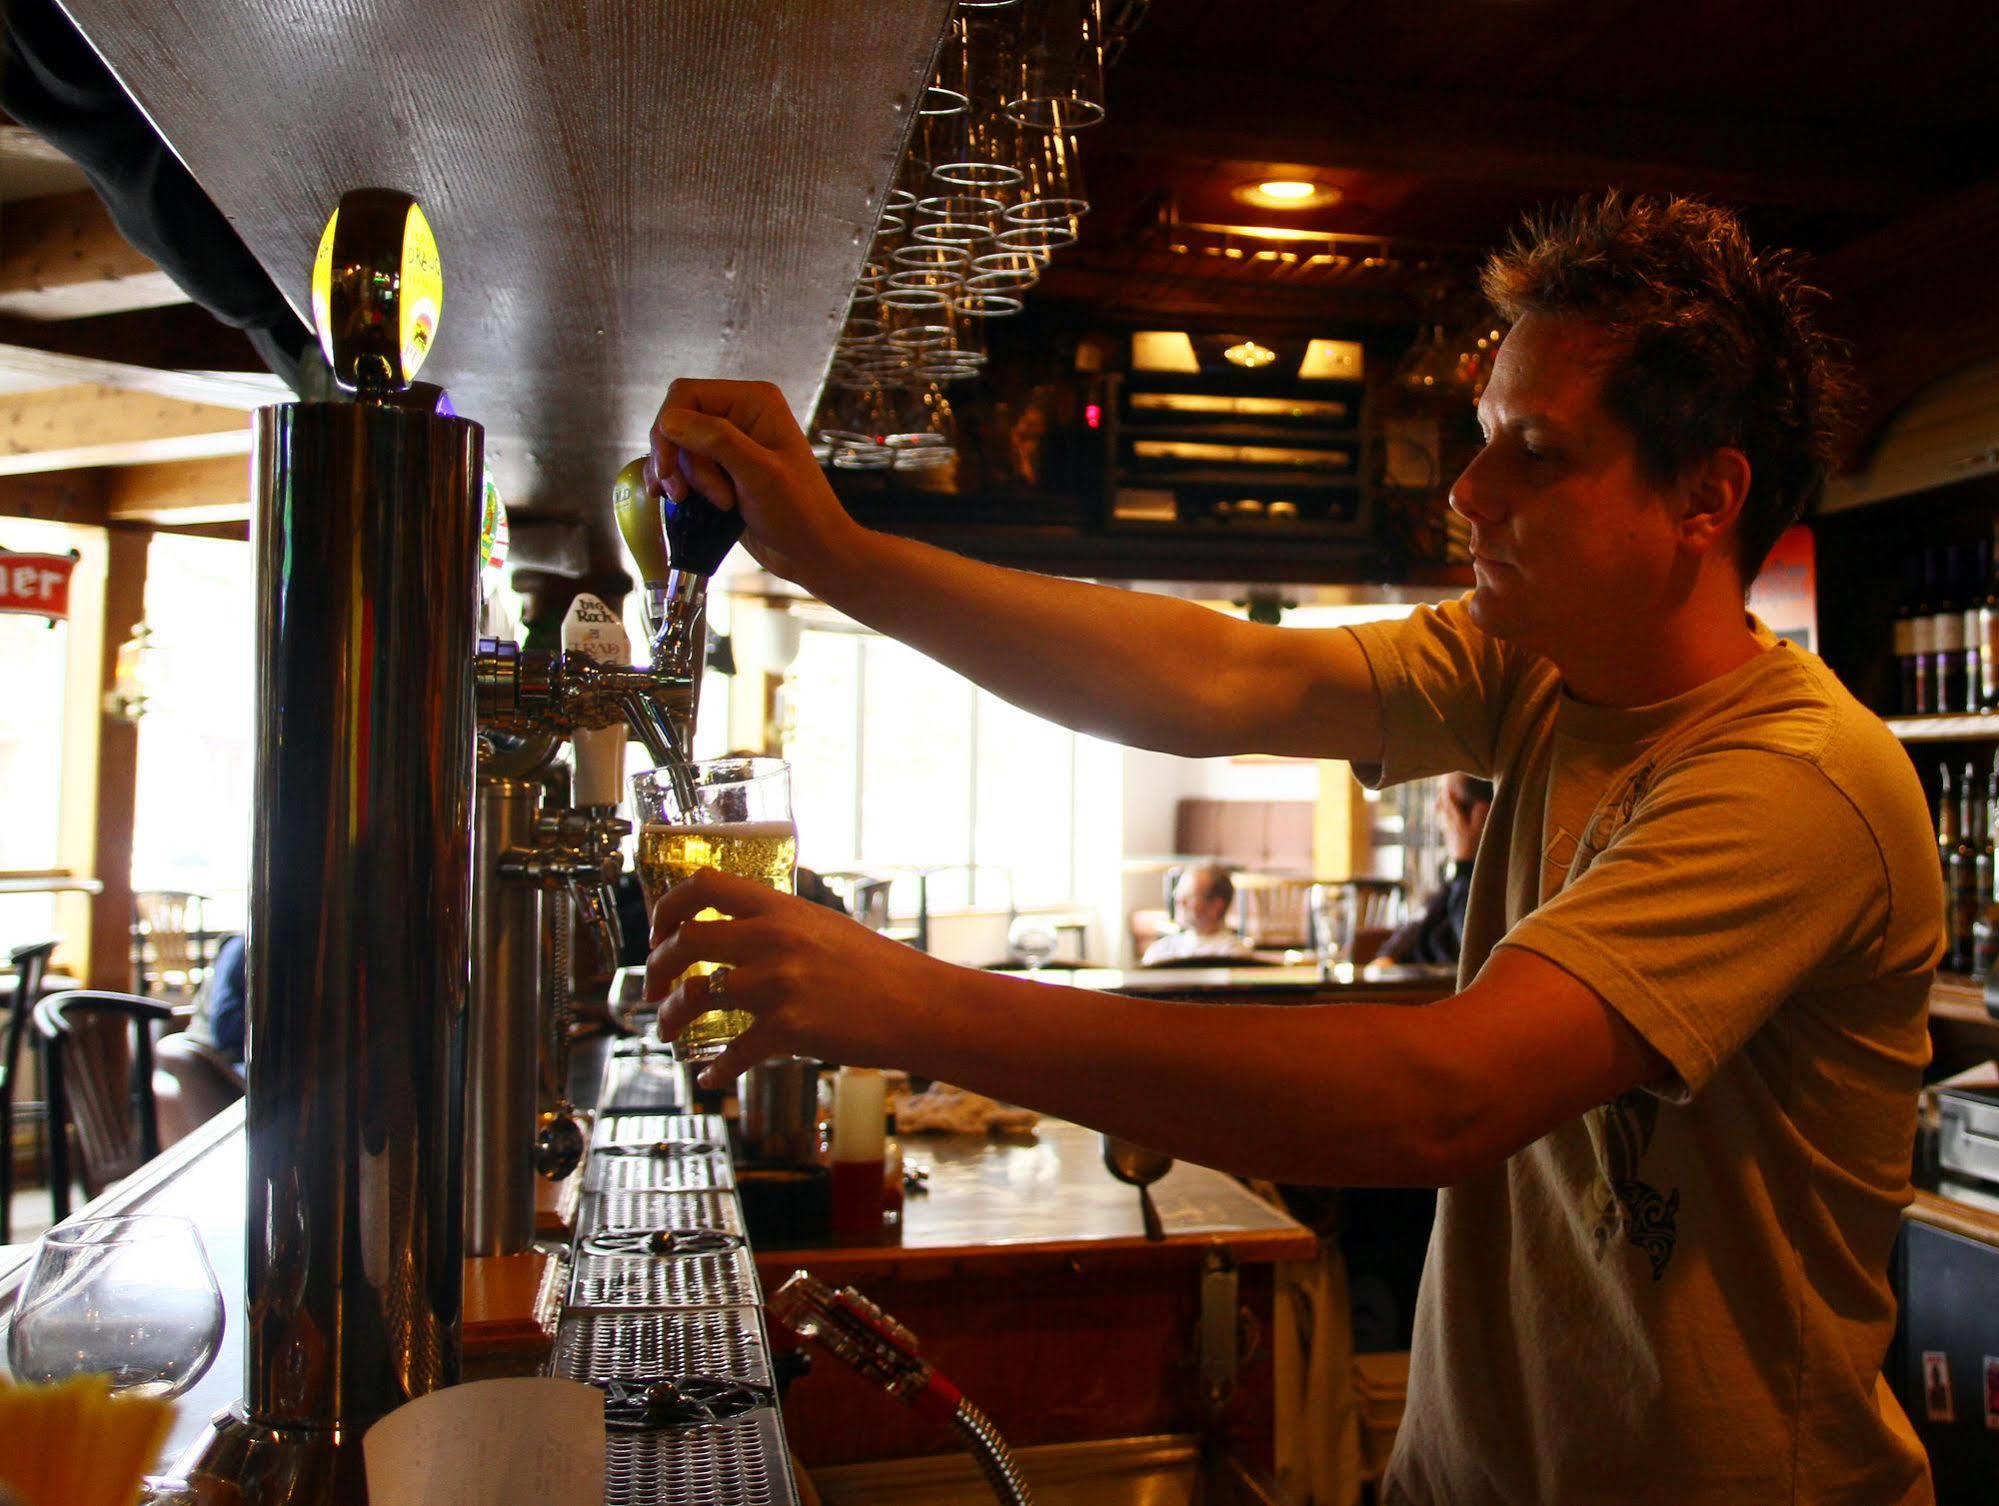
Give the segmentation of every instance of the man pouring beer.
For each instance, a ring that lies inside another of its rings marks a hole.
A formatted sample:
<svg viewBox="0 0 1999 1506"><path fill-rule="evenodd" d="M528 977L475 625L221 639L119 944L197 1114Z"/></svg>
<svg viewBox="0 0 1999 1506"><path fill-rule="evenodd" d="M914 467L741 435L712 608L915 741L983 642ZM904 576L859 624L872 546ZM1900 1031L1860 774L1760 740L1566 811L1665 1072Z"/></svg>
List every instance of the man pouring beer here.
<svg viewBox="0 0 1999 1506"><path fill-rule="evenodd" d="M667 988L695 961L728 963L727 1002L755 1021L708 1070L720 1079L778 1051L906 1067L1220 1168L1285 1181L1443 1188L1418 1307L1407 1413L1381 1492L1389 1503L1920 1503L1932 1499L1923 1453L1879 1373L1894 1319L1886 1268L1907 1186L1930 981L1940 952L1941 886L1918 781L1900 748L1815 657L1773 636L1743 605L1770 546L1823 489L1843 380L1788 261L1755 252L1730 214L1694 201L1607 198L1529 226L1486 267L1485 292L1511 325L1478 411L1486 443L1450 491L1471 532L1475 585L1465 597L1399 622L1314 632L1253 625L1181 601L1008 571L859 527L838 504L778 391L760 383L676 381L653 427L652 484L742 510L750 549L765 566L1032 712L1089 734L1192 757L1247 752L1349 760L1374 785L1457 772L1495 784L1466 907L1459 993L1432 1006L1211 1007L1108 996L954 968L798 900L704 871L655 909L649 976L666 1034L713 1005L704 978Z"/></svg>

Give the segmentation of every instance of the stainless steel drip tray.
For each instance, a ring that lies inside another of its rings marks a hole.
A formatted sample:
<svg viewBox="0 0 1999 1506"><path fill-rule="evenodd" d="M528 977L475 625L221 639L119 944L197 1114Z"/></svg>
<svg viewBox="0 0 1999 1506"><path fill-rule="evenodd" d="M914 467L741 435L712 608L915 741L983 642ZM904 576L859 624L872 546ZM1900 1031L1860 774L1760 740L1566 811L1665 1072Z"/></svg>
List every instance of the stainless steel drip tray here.
<svg viewBox="0 0 1999 1506"><path fill-rule="evenodd" d="M605 1506L710 1506L719 1501L735 1506L795 1506L798 1499L790 1473L786 1446L777 1413L773 1408L718 1424L644 1432L611 1432L606 1437Z"/></svg>
<svg viewBox="0 0 1999 1506"><path fill-rule="evenodd" d="M715 1229L742 1235L745 1230L736 1196L724 1189L640 1189L615 1189L584 1196L576 1223L579 1240L605 1229L617 1228L676 1229Z"/></svg>
<svg viewBox="0 0 1999 1506"><path fill-rule="evenodd" d="M753 1260L746 1247L721 1252L672 1256L576 1255L570 1289L569 1310L636 1308L674 1309L757 1305L762 1299Z"/></svg>
<svg viewBox="0 0 1999 1506"><path fill-rule="evenodd" d="M680 1111L693 1102L688 1067L664 1058L660 1053L649 1052L641 1055L613 1056L608 1062L598 1104L601 1113L622 1114Z"/></svg>
<svg viewBox="0 0 1999 1506"><path fill-rule="evenodd" d="M664 1154L615 1154L600 1150L592 1154L585 1173L584 1192L592 1193L639 1189L672 1190L733 1190L735 1182L732 1164L724 1148L711 1148L704 1142L659 1142L670 1150Z"/></svg>
<svg viewBox="0 0 1999 1506"><path fill-rule="evenodd" d="M661 1142L699 1142L726 1147L728 1138L726 1122L721 1115L685 1113L644 1113L604 1112L598 1118L592 1138L593 1149L641 1147Z"/></svg>
<svg viewBox="0 0 1999 1506"><path fill-rule="evenodd" d="M549 1367L550 1375L582 1381L599 1382L665 1374L725 1375L768 1387L773 1383L759 1309L742 1306L669 1311L646 1310L571 1312L561 1321Z"/></svg>

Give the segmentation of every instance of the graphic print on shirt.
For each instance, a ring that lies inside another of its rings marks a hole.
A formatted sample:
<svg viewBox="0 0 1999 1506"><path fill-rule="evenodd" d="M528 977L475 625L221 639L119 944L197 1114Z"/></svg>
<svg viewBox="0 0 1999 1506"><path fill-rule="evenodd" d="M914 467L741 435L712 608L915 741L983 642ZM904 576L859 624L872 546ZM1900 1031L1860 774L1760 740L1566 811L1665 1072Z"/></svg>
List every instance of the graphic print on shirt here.
<svg viewBox="0 0 1999 1506"><path fill-rule="evenodd" d="M1646 1256L1654 1282L1662 1279L1676 1249L1679 1188L1663 1192L1640 1175L1642 1162L1655 1136L1661 1105L1657 1096L1642 1089L1633 1089L1589 1113L1588 1124L1596 1155L1598 1182L1593 1195L1593 1246L1599 1259L1605 1258L1617 1235ZM1634 771L1601 800L1569 858L1566 882L1575 882L1632 818L1652 781L1657 762L1647 762ZM1544 862L1555 857L1552 843Z"/></svg>
<svg viewBox="0 0 1999 1506"><path fill-rule="evenodd" d="M1637 1174L1655 1135L1662 1102L1644 1089L1633 1089L1590 1112L1588 1119L1600 1177L1594 1198L1593 1245L1599 1260L1605 1257L1620 1231L1625 1242L1645 1254L1654 1282L1662 1279L1676 1249L1679 1188L1664 1193Z"/></svg>

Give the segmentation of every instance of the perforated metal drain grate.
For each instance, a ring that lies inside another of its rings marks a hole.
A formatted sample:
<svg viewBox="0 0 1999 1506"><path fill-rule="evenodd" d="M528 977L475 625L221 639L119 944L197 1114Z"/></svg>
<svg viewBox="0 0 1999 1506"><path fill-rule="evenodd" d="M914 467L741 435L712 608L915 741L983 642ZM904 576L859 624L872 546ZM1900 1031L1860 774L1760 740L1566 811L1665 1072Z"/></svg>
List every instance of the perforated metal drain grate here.
<svg viewBox="0 0 1999 1506"><path fill-rule="evenodd" d="M726 1423L680 1430L607 1434L605 1506L710 1506L719 1501L735 1506L795 1506L797 1498L792 1485L781 1431L774 1412L762 1412Z"/></svg>
<svg viewBox="0 0 1999 1506"><path fill-rule="evenodd" d="M622 1113L600 1115L592 1144L601 1149L623 1146L649 1146L658 1142L704 1142L712 1145L726 1143L727 1131L722 1116L687 1113L661 1114L637 1114Z"/></svg>
<svg viewBox="0 0 1999 1506"><path fill-rule="evenodd" d="M734 1185L733 1170L727 1158L717 1153L660 1157L593 1155L585 1174L584 1191L591 1192L646 1188L668 1190L731 1189Z"/></svg>
<svg viewBox="0 0 1999 1506"><path fill-rule="evenodd" d="M688 1228L607 1226L582 1238L577 1245L579 1253L591 1255L648 1256L658 1258L673 1258L694 1255L723 1253L742 1248L745 1240L740 1235L712 1228Z"/></svg>
<svg viewBox="0 0 1999 1506"><path fill-rule="evenodd" d="M727 1190L687 1190L630 1189L608 1191L585 1198L578 1222L579 1231L584 1234L610 1228L713 1228L736 1234L745 1233L737 1199Z"/></svg>
<svg viewBox="0 0 1999 1506"><path fill-rule="evenodd" d="M753 1262L747 1250L738 1249L727 1253L665 1258L579 1255L575 1262L570 1295L571 1308L673 1308L754 1305L761 1299Z"/></svg>
<svg viewBox="0 0 1999 1506"><path fill-rule="evenodd" d="M681 1157L722 1154L722 1147L715 1143L705 1140L686 1140L661 1139L643 1143L599 1145L593 1155L617 1158L634 1158L673 1159Z"/></svg>
<svg viewBox="0 0 1999 1506"><path fill-rule="evenodd" d="M563 1318L549 1366L551 1375L583 1381L599 1381L662 1374L703 1374L729 1376L762 1385L771 1384L768 1354L756 1308L726 1307L667 1312L649 1311L580 1313Z"/></svg>

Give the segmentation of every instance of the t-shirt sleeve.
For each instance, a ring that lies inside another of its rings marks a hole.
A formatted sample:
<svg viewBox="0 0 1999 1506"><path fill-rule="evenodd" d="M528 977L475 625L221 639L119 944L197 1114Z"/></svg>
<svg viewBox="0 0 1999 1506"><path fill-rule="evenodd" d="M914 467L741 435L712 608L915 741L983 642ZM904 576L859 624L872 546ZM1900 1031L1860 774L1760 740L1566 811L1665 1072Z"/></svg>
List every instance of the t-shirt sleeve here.
<svg viewBox="0 0 1999 1506"><path fill-rule="evenodd" d="M1435 608L1421 607L1405 619L1349 627L1370 665L1382 711L1385 750L1380 765L1354 764L1355 776L1371 787L1382 787L1453 771L1491 778L1496 763L1500 718L1504 707L1509 660L1500 643L1475 626L1462 599Z"/></svg>
<svg viewBox="0 0 1999 1506"><path fill-rule="evenodd" d="M1540 954L1595 991L1672 1066L1680 1081L1666 1096L1691 1098L1783 1001L1805 987L1864 981L1878 972L1891 904L1887 870L1873 832L1854 806L1813 763L1787 754L1740 748L1687 758L1666 770L1585 869L1548 902L1519 921L1499 943Z"/></svg>

